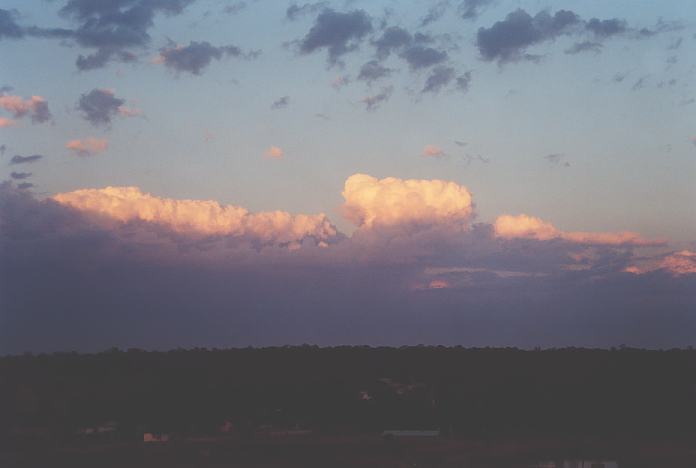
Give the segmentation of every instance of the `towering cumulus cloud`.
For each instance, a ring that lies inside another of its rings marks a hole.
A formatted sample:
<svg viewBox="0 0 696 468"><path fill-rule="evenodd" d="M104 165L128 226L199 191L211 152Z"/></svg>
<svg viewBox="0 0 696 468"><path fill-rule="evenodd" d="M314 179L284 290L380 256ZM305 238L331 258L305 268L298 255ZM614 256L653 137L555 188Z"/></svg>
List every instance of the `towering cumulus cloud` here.
<svg viewBox="0 0 696 468"><path fill-rule="evenodd" d="M203 200L180 200L161 198L142 192L138 187L108 187L103 189L86 189L54 195L53 200L84 212L94 213L120 222L143 221L161 225L180 233L188 234L219 235L241 237L264 243L296 245L305 239L313 239L322 245L336 236L337 231L324 214L308 215L302 214L294 215L281 211L251 213L244 208L232 205L221 205L215 201Z"/></svg>
<svg viewBox="0 0 696 468"><path fill-rule="evenodd" d="M659 245L661 241L648 240L633 232L567 232L559 230L552 224L536 217L521 214L516 216L510 215L502 215L497 218L494 225L496 237L507 239L513 239L518 238L540 240L560 239L572 242L584 244L615 245L634 245L638 246Z"/></svg>
<svg viewBox="0 0 696 468"><path fill-rule="evenodd" d="M473 211L472 197L468 189L453 182L438 180L399 179L392 177L380 179L364 174L354 174L346 180L342 194L345 200L343 207L344 216L359 227L371 228L381 226L465 223L472 217Z"/></svg>

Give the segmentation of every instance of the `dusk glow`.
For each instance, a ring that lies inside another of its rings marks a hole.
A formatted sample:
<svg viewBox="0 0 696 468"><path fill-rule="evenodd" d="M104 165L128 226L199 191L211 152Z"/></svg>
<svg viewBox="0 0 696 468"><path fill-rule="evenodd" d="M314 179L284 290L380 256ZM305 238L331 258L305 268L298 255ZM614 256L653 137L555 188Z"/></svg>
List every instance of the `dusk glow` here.
<svg viewBox="0 0 696 468"><path fill-rule="evenodd" d="M696 334L696 56L693 2L520 2L476 0L417 2L291 2L180 0L39 1L7 0L0 9L0 160L4 171L0 188L0 352L98 350L113 346L153 349L199 346L254 346L296 344L437 344L475 346L637 346L653 348L691 345Z"/></svg>

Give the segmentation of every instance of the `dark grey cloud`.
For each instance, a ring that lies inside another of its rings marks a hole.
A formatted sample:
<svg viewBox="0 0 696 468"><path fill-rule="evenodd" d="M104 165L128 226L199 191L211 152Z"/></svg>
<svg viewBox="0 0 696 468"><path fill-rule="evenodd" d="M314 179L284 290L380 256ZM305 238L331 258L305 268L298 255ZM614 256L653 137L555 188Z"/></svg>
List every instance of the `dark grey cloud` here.
<svg viewBox="0 0 696 468"><path fill-rule="evenodd" d="M560 10L552 15L545 10L532 17L525 10L519 9L507 15L506 20L499 21L488 28L483 27L478 30L477 37L477 46L483 60L505 62L518 60L530 57L525 52L530 46L554 39L563 34L568 34L572 27L579 25L581 21L576 13L566 10Z"/></svg>
<svg viewBox="0 0 696 468"><path fill-rule="evenodd" d="M313 14L315 14L324 9L328 6L328 2L322 1L321 2L298 4L292 4L287 8L286 13L286 18L291 21L297 19L302 16Z"/></svg>
<svg viewBox="0 0 696 468"><path fill-rule="evenodd" d="M10 164L14 165L21 164L27 164L34 163L38 161L44 157L43 155L36 154L34 155L26 156L16 155L11 158Z"/></svg>
<svg viewBox="0 0 696 468"><path fill-rule="evenodd" d="M83 71L101 68L111 61L118 61L124 63L131 63L137 61L137 56L133 53L129 51L119 50L99 49L94 53L86 56L80 54L76 60L76 65L78 69Z"/></svg>
<svg viewBox="0 0 696 468"><path fill-rule="evenodd" d="M43 101L34 103L31 115L31 119L33 123L42 123L48 121L53 117L49 109L47 101Z"/></svg>
<svg viewBox="0 0 696 468"><path fill-rule="evenodd" d="M0 156L4 156L4 155L7 150L7 146L5 144L1 144L3 145L0 145Z"/></svg>
<svg viewBox="0 0 696 468"><path fill-rule="evenodd" d="M630 28L625 20L618 18L603 19L595 18L584 20L575 12L567 10L559 10L553 15L547 11L541 11L533 17L522 9L517 9L501 21L497 22L488 28L480 28L477 35L477 46L483 59L502 63L524 59L538 61L540 56L527 53L527 48L552 40L564 35L573 35L582 39L566 50L567 55L590 51L597 53L601 52L603 41L615 36L637 39L664 32L680 29L682 25L661 21L652 29L644 28L640 30Z"/></svg>
<svg viewBox="0 0 696 468"><path fill-rule="evenodd" d="M472 20L476 19L487 6L491 4L493 0L463 0L458 7L459 14L463 19Z"/></svg>
<svg viewBox="0 0 696 468"><path fill-rule="evenodd" d="M82 114L85 119L95 126L107 126L111 124L113 117L119 114L119 111L125 103L125 99L117 98L112 91L101 89L94 89L89 92L81 95L78 101L77 108Z"/></svg>
<svg viewBox="0 0 696 468"><path fill-rule="evenodd" d="M382 65L378 60L372 60L365 63L361 68L357 79L371 83L375 81L386 77L390 75L393 71L393 70Z"/></svg>
<svg viewBox="0 0 696 468"><path fill-rule="evenodd" d="M589 52L600 53L603 47L601 43L593 41L582 41L574 44L569 48L565 50L565 54L576 54L584 52Z"/></svg>
<svg viewBox="0 0 696 468"><path fill-rule="evenodd" d="M17 185L18 189L22 190L26 190L34 187L34 184L29 182L22 182L18 184Z"/></svg>
<svg viewBox="0 0 696 468"><path fill-rule="evenodd" d="M393 86L389 86L382 88L380 92L374 95L366 96L360 101L365 104L366 110L371 111L375 110L382 104L388 100L391 96L393 92Z"/></svg>
<svg viewBox="0 0 696 468"><path fill-rule="evenodd" d="M458 90L464 92L468 91L470 86L472 77L470 71L468 71L463 74L457 77L456 84Z"/></svg>
<svg viewBox="0 0 696 468"><path fill-rule="evenodd" d="M206 41L198 42L192 41L186 46L170 46L160 49L160 59L165 66L177 72L187 72L196 75L200 75L203 70L210 64L212 60L221 60L224 56L239 57L243 57L247 55L238 47L231 45L215 47Z"/></svg>
<svg viewBox="0 0 696 468"><path fill-rule="evenodd" d="M248 4L244 1L234 1L228 5L224 6L222 11L227 14L229 14L233 15L239 13L245 9L246 9L247 5Z"/></svg>
<svg viewBox="0 0 696 468"><path fill-rule="evenodd" d="M28 178L32 176L32 173L24 172L14 172L14 170L11 174L11 178L15 180L23 180Z"/></svg>
<svg viewBox="0 0 696 468"><path fill-rule="evenodd" d="M337 63L341 56L357 48L359 44L372 30L372 21L369 15L363 10L355 10L344 13L335 11L331 9L324 9L317 17L314 24L310 30L300 42L300 53L307 54L323 49L327 50L329 63L333 65Z"/></svg>
<svg viewBox="0 0 696 468"><path fill-rule="evenodd" d="M106 1L80 0L68 0L60 10L60 14L74 23L75 27L71 29L63 28L47 28L36 26L20 26L15 21L13 12L0 9L0 38L9 37L17 39L25 37L34 37L69 41L93 52L86 55L80 54L76 60L76 65L80 71L100 68L113 61L132 62L137 60L137 56L133 49L144 49L150 42L151 38L148 32L154 25L154 19L157 14L178 15L194 0L110 0Z"/></svg>
<svg viewBox="0 0 696 468"><path fill-rule="evenodd" d="M421 20L420 26L424 27L435 21L439 20L446 12L450 6L449 0L439 0L431 6L425 16Z"/></svg>
<svg viewBox="0 0 696 468"><path fill-rule="evenodd" d="M455 79L456 73L455 68L444 66L436 66L427 78L421 93L438 93L443 88L450 84Z"/></svg>
<svg viewBox="0 0 696 468"><path fill-rule="evenodd" d="M271 106L271 109L275 109L273 110L284 108L288 106L289 104L289 96L282 96L273 102Z"/></svg>
<svg viewBox="0 0 696 468"><path fill-rule="evenodd" d="M585 25L586 29L596 35L604 38L618 34L625 33L628 29L625 21L616 18L605 20L601 20L597 18L591 18Z"/></svg>
<svg viewBox="0 0 696 468"><path fill-rule="evenodd" d="M462 147L466 146L468 143L464 141L458 140L454 140L454 142L457 146Z"/></svg>
<svg viewBox="0 0 696 468"><path fill-rule="evenodd" d="M15 21L17 13L13 10L0 9L0 39L6 38L17 39L22 38L24 35L23 29Z"/></svg>
<svg viewBox="0 0 696 468"><path fill-rule="evenodd" d="M401 57L407 61L412 70L427 68L441 63L447 60L448 56L447 52L430 47L426 47L421 45L413 45L404 50L401 54Z"/></svg>
<svg viewBox="0 0 696 468"><path fill-rule="evenodd" d="M380 37L373 42L374 47L375 46L378 58L383 59L387 58L391 53L399 50L411 44L413 40L413 36L406 30L397 26L393 26L385 29Z"/></svg>
<svg viewBox="0 0 696 468"><path fill-rule="evenodd" d="M122 0L97 1L88 0L69 0L60 11L61 14L77 23L77 27L70 31L47 31L47 35L61 36L72 39L80 46L95 50L92 54L79 56L76 63L80 71L103 67L110 61L130 62L135 60L136 56L130 49L140 49L148 45L151 39L148 30L154 26L154 19L157 14L178 15L194 0Z"/></svg>

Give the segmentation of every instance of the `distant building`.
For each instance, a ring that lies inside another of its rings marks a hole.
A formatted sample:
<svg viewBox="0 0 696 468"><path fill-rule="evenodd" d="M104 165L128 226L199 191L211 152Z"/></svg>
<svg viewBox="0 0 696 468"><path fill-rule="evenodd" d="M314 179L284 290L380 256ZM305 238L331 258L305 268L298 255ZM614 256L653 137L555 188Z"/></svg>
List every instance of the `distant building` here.
<svg viewBox="0 0 696 468"><path fill-rule="evenodd" d="M417 438L440 437L440 430L438 429L436 430L386 430L382 432L382 437L389 439L396 438Z"/></svg>
<svg viewBox="0 0 696 468"><path fill-rule="evenodd" d="M535 468L618 468L618 463L614 461L580 460L568 460L556 462L552 461L536 463Z"/></svg>
<svg viewBox="0 0 696 468"><path fill-rule="evenodd" d="M145 432L143 435L143 442L148 443L163 443L169 441L169 434Z"/></svg>
<svg viewBox="0 0 696 468"><path fill-rule="evenodd" d="M115 422L108 422L97 426L83 427L78 429L77 432L78 435L87 436L108 435L113 434L117 429L119 425Z"/></svg>

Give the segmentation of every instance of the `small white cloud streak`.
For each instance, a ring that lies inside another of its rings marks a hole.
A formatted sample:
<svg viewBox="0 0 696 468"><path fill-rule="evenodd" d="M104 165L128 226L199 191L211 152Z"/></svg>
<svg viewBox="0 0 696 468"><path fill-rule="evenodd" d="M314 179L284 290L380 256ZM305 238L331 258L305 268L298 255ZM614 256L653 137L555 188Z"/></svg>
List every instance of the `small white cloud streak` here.
<svg viewBox="0 0 696 468"><path fill-rule="evenodd" d="M495 235L500 238L507 239L521 238L526 239L542 240L560 239L571 242L583 244L612 245L629 245L640 246L661 245L665 241L644 239L637 233L628 231L618 232L601 232L561 231L552 224L539 218L523 214L518 215L502 215L497 218L494 224Z"/></svg>

